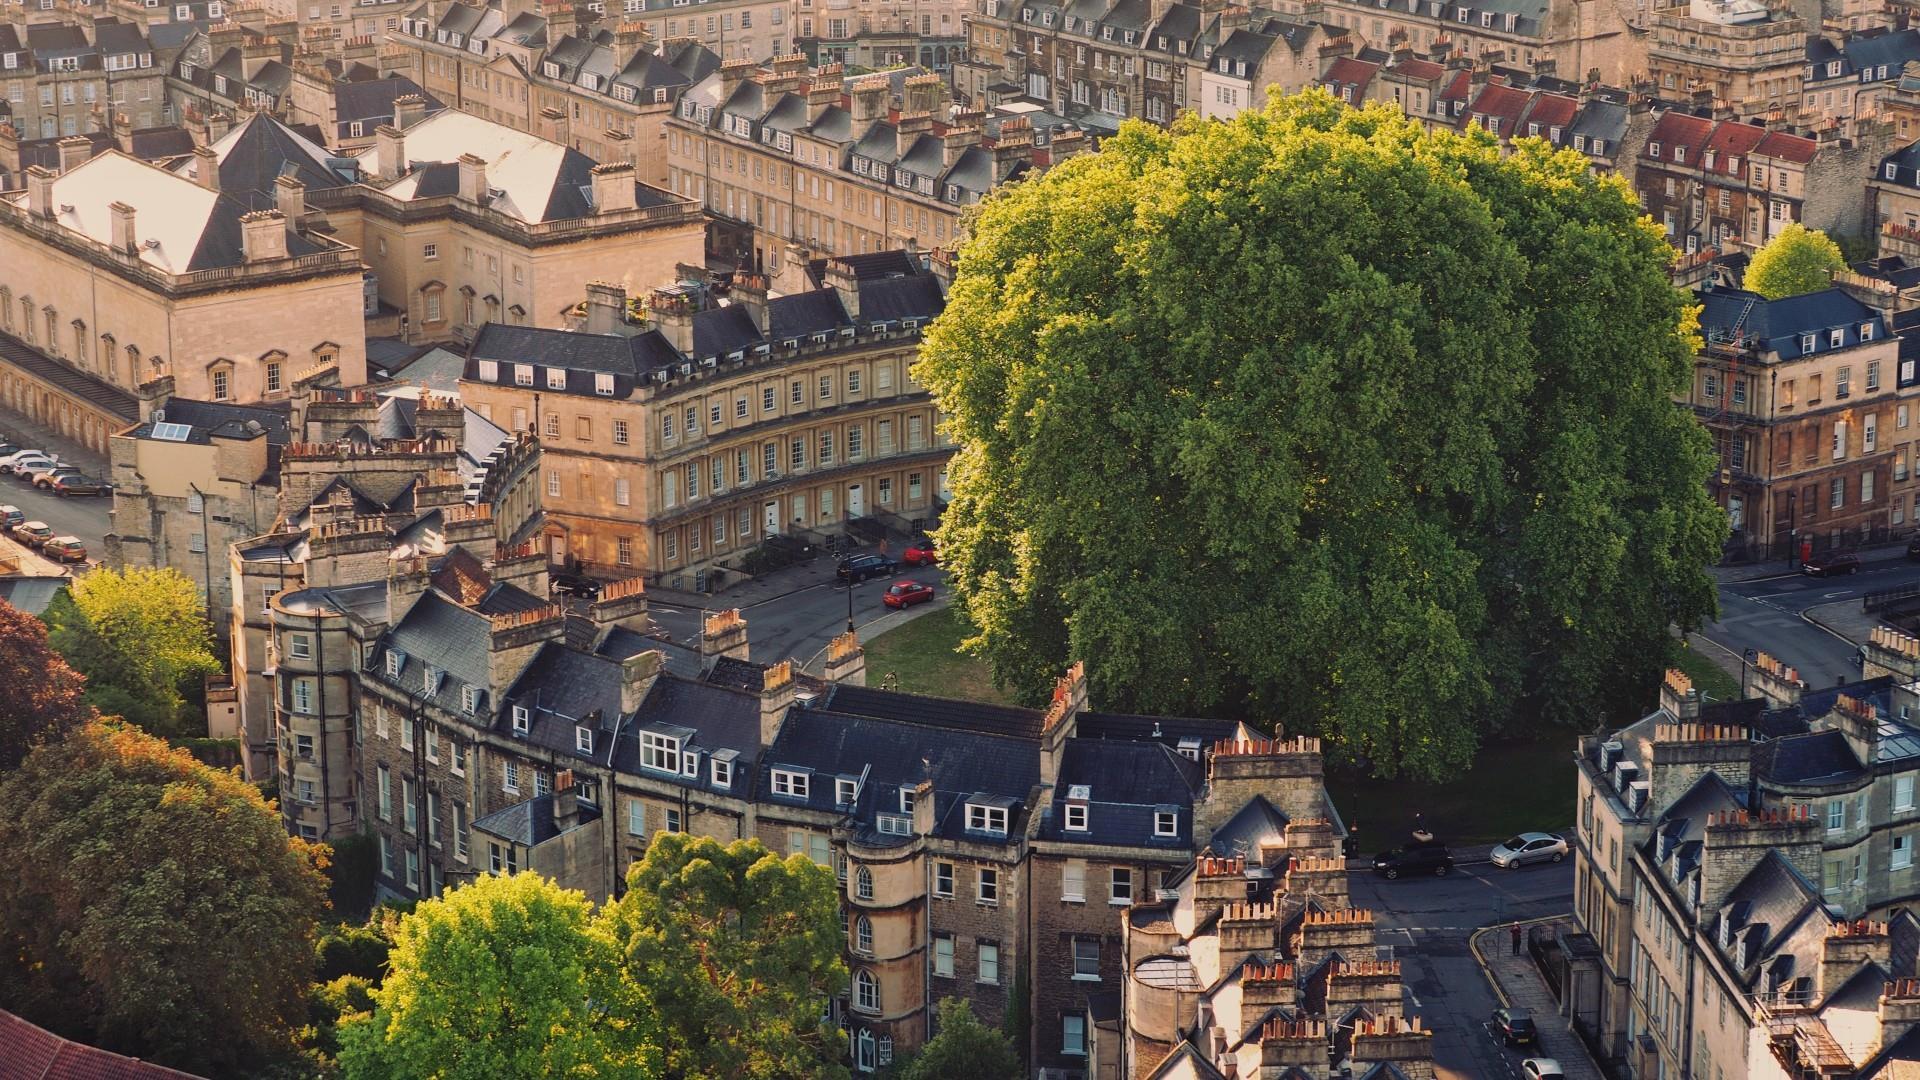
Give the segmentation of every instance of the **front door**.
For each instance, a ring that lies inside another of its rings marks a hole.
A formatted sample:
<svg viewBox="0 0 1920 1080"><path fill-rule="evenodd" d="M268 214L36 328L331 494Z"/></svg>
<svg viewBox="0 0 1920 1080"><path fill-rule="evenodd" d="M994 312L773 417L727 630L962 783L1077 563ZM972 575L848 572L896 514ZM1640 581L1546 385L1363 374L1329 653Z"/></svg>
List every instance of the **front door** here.
<svg viewBox="0 0 1920 1080"><path fill-rule="evenodd" d="M780 531L779 503L771 500L764 505L764 523L765 535L770 536L778 535Z"/></svg>
<svg viewBox="0 0 1920 1080"><path fill-rule="evenodd" d="M864 506L863 492L861 484L850 484L847 489L847 512L850 519L856 519L864 515Z"/></svg>
<svg viewBox="0 0 1920 1080"><path fill-rule="evenodd" d="M561 534L554 534L549 537L550 545L550 562L555 565L565 565L567 560L567 538Z"/></svg>

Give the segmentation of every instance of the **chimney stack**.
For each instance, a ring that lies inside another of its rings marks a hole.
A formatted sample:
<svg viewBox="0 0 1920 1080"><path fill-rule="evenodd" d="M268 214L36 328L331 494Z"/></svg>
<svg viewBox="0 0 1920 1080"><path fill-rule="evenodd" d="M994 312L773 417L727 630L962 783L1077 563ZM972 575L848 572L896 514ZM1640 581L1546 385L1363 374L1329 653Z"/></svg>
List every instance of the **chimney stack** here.
<svg viewBox="0 0 1920 1080"><path fill-rule="evenodd" d="M1088 694L1084 663L1075 661L1056 682L1048 709L1043 718L1040 751L1040 783L1047 785L1055 784L1067 740L1073 738L1077 728L1077 717L1087 708Z"/></svg>
<svg viewBox="0 0 1920 1080"><path fill-rule="evenodd" d="M757 331L764 336L769 329L768 282L764 275L737 271L733 276L731 291L734 305L741 308L752 320Z"/></svg>
<svg viewBox="0 0 1920 1080"><path fill-rule="evenodd" d="M836 258L829 260L824 272L825 284L837 292L843 306L851 319L857 322L859 318L859 287L857 278L850 264Z"/></svg>
<svg viewBox="0 0 1920 1080"><path fill-rule="evenodd" d="M121 201L115 201L109 205L111 220L111 245L114 251L129 255L138 255L138 241L135 225L135 208Z"/></svg>
<svg viewBox="0 0 1920 1080"><path fill-rule="evenodd" d="M545 19L548 45L549 49L556 47L562 38L574 35L578 28L578 18L576 10L570 0L560 0L560 2L541 5L541 13Z"/></svg>
<svg viewBox="0 0 1920 1080"><path fill-rule="evenodd" d="M645 635L650 628L649 602L645 592L643 579L635 577L607 583L601 590L599 595L589 606L589 617L595 629L595 646L602 644L616 627Z"/></svg>
<svg viewBox="0 0 1920 1080"><path fill-rule="evenodd" d="M275 180L276 207L286 219L289 228L297 231L305 215L305 187L301 181L291 176L282 175Z"/></svg>
<svg viewBox="0 0 1920 1080"><path fill-rule="evenodd" d="M831 682L859 686L866 685L864 652L855 633L848 630L832 639L828 647L824 670L825 678Z"/></svg>
<svg viewBox="0 0 1920 1080"><path fill-rule="evenodd" d="M1022 162L1031 162L1033 151L1033 135L1031 121L1025 117L1014 117L1003 122L994 149L996 182L1006 180Z"/></svg>
<svg viewBox="0 0 1920 1080"><path fill-rule="evenodd" d="M638 207L634 176L635 170L631 162L598 164L591 169L592 189L595 213L600 214L610 214L634 210Z"/></svg>
<svg viewBox="0 0 1920 1080"><path fill-rule="evenodd" d="M92 141L84 136L74 135L59 140L57 144L59 159L59 171L63 174L71 171L92 157Z"/></svg>
<svg viewBox="0 0 1920 1080"><path fill-rule="evenodd" d="M704 622L700 648L703 661L726 657L744 661L749 660L748 625L737 608L720 611L708 616Z"/></svg>
<svg viewBox="0 0 1920 1080"><path fill-rule="evenodd" d="M890 84L887 76L868 76L854 83L852 89L852 140L858 142L874 124L886 119Z"/></svg>
<svg viewBox="0 0 1920 1080"><path fill-rule="evenodd" d="M788 709L793 703L796 689L794 681L791 660L783 660L765 669L760 697L761 713L761 744L763 748L770 747L778 733L781 724Z"/></svg>
<svg viewBox="0 0 1920 1080"><path fill-rule="evenodd" d="M984 113L977 110L965 110L954 115L942 142L943 167L952 168L966 150L979 144L984 122Z"/></svg>
<svg viewBox="0 0 1920 1080"><path fill-rule="evenodd" d="M614 70L616 74L625 71L637 55L647 50L652 36L645 22L629 21L618 25L613 35Z"/></svg>
<svg viewBox="0 0 1920 1080"><path fill-rule="evenodd" d="M944 94L944 85L939 75L930 73L907 77L903 83L903 113L925 113L931 115L940 111Z"/></svg>
<svg viewBox="0 0 1920 1080"><path fill-rule="evenodd" d="M1700 712L1701 694L1693 685L1689 676L1676 669L1669 669L1665 674L1660 691L1659 705L1673 717L1684 722L1697 719Z"/></svg>
<svg viewBox="0 0 1920 1080"><path fill-rule="evenodd" d="M808 90L808 124L817 123L828 109L839 104L841 100L841 79L836 75L828 78L824 70L811 83Z"/></svg>
<svg viewBox="0 0 1920 1080"><path fill-rule="evenodd" d="M613 334L625 323L626 295L624 287L618 284L597 281L588 283L587 288L585 332L604 335Z"/></svg>
<svg viewBox="0 0 1920 1080"><path fill-rule="evenodd" d="M218 159L216 154L210 147L202 145L194 148L194 178L200 187L215 191L219 191Z"/></svg>
<svg viewBox="0 0 1920 1080"><path fill-rule="evenodd" d="M1806 804L1775 810L1758 811L1734 810L1708 813L1700 857L1700 908L1707 913L1717 911L1725 904L1732 891L1770 851L1777 852L1809 881L1819 881L1822 825L1813 818Z"/></svg>
<svg viewBox="0 0 1920 1080"><path fill-rule="evenodd" d="M695 299L682 288L654 289L649 300L649 314L654 326L681 355L688 356L693 352L693 317L695 313Z"/></svg>
<svg viewBox="0 0 1920 1080"><path fill-rule="evenodd" d="M630 715L640 707L659 675L664 657L659 650L647 650L623 659L620 707L623 715Z"/></svg>
<svg viewBox="0 0 1920 1080"><path fill-rule="evenodd" d="M719 98L721 104L726 103L743 82L755 73L756 65L754 61L746 59L736 59L723 62L719 70L721 84Z"/></svg>
<svg viewBox="0 0 1920 1080"><path fill-rule="evenodd" d="M482 207L486 206L489 200L489 189L487 173L488 164L485 159L467 152L457 159L457 175L458 197L460 201Z"/></svg>
<svg viewBox="0 0 1920 1080"><path fill-rule="evenodd" d="M384 181L396 181L406 175L408 167L404 136L400 129L391 125L381 125L376 130L376 152L378 159L378 179Z"/></svg>
<svg viewBox="0 0 1920 1080"><path fill-rule="evenodd" d="M908 154L921 135L929 133L932 127L932 117L928 112L902 112L898 118L896 126L896 155L902 159Z"/></svg>
<svg viewBox="0 0 1920 1080"><path fill-rule="evenodd" d="M427 102L424 96L417 94L410 94L396 98L394 102L394 114L392 126L403 132L424 119L426 114Z"/></svg>
<svg viewBox="0 0 1920 1080"><path fill-rule="evenodd" d="M286 219L278 210L260 210L241 216L243 260L248 264L286 258L288 254Z"/></svg>

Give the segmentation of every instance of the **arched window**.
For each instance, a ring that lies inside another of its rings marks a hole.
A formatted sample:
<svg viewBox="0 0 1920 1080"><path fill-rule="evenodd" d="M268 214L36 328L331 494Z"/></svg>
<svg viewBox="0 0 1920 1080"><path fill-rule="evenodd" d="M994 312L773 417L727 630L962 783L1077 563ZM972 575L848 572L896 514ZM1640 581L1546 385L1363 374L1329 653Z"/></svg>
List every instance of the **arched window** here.
<svg viewBox="0 0 1920 1080"><path fill-rule="evenodd" d="M856 897L863 900L872 900L874 896L874 887L871 872L866 866L860 866L856 873Z"/></svg>
<svg viewBox="0 0 1920 1080"><path fill-rule="evenodd" d="M856 951L865 954L871 954L873 950L873 931L870 919L863 915L858 918L856 925Z"/></svg>
<svg viewBox="0 0 1920 1080"><path fill-rule="evenodd" d="M878 981L870 972L863 969L856 973L854 980L855 1008L863 1012L876 1013L880 1011L880 996Z"/></svg>

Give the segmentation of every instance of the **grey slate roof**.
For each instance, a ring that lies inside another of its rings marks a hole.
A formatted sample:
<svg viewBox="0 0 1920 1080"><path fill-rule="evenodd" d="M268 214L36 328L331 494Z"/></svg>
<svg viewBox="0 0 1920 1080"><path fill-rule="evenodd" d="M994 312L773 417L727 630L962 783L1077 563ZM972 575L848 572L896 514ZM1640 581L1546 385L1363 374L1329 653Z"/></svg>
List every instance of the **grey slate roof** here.
<svg viewBox="0 0 1920 1080"><path fill-rule="evenodd" d="M1814 352L1830 351L1828 331L1840 330L1844 349L1861 343L1861 326L1872 324L1875 340L1886 337L1887 329L1879 314L1838 287L1769 301L1743 289L1710 289L1698 294L1702 304L1700 325L1704 334L1738 331L1749 338L1758 336L1769 350L1777 351L1783 360L1803 356L1801 337L1807 333L1816 336Z"/></svg>
<svg viewBox="0 0 1920 1080"><path fill-rule="evenodd" d="M1044 714L1038 710L916 695L840 683L833 684L827 696L817 707L840 714L911 723L946 729L1030 739L1038 739Z"/></svg>
<svg viewBox="0 0 1920 1080"><path fill-rule="evenodd" d="M538 795L475 820L472 827L476 830L528 848L561 835L554 814L556 794ZM580 802L578 806L582 825L600 818L600 810L591 803Z"/></svg>
<svg viewBox="0 0 1920 1080"><path fill-rule="evenodd" d="M1763 745L1758 765L1769 778L1782 783L1834 783L1865 776L1865 770L1842 733L1835 729L1771 740Z"/></svg>
<svg viewBox="0 0 1920 1080"><path fill-rule="evenodd" d="M382 637L368 668L371 678L414 695L449 712L462 713L462 688L471 687L481 691L480 710L492 709L489 667L491 624L486 616L470 611L431 590L421 595L408 612ZM425 692L425 667L429 665L444 675L430 692ZM389 675L388 655L397 650L405 658L397 675ZM504 728L507 722L503 714L498 725Z"/></svg>
<svg viewBox="0 0 1920 1080"><path fill-rule="evenodd" d="M138 399L131 394L99 378L48 358L11 334L0 333L0 358L38 379L99 405L130 422L138 418Z"/></svg>
<svg viewBox="0 0 1920 1080"><path fill-rule="evenodd" d="M1261 841L1284 836L1288 818L1262 796L1256 795L1216 829L1208 841L1208 849L1217 855L1257 854Z"/></svg>
<svg viewBox="0 0 1920 1080"><path fill-rule="evenodd" d="M1192 842L1192 803L1204 780L1201 764L1183 757L1162 743L1073 738L1066 741L1049 806L1038 829L1040 837L1050 840L1124 846L1163 846L1185 852ZM1074 790L1084 787L1089 791L1087 827L1084 831L1065 830L1065 806ZM1165 811L1176 812L1176 836L1156 836L1156 814Z"/></svg>

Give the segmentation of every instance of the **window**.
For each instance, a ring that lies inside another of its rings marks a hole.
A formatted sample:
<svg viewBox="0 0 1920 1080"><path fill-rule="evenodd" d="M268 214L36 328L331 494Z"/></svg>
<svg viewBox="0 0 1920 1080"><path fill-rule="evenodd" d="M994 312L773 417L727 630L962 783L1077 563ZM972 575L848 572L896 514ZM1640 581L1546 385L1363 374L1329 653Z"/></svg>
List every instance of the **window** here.
<svg viewBox="0 0 1920 1080"><path fill-rule="evenodd" d="M618 506L630 506L630 487L628 478L622 477L615 480L615 501Z"/></svg>
<svg viewBox="0 0 1920 1080"><path fill-rule="evenodd" d="M1863 341L1869 341L1874 339L1874 324L1870 322L1861 324L1860 329L1860 339ZM1878 380L1870 378L1869 383L1869 389L1873 389Z"/></svg>
<svg viewBox="0 0 1920 1080"><path fill-rule="evenodd" d="M855 951L869 955L873 953L873 930L871 920L866 916L862 915L856 920L855 945Z"/></svg>
<svg viewBox="0 0 1920 1080"><path fill-rule="evenodd" d="M282 365L276 361L268 361L265 366L266 392L275 393L282 390Z"/></svg>
<svg viewBox="0 0 1920 1080"><path fill-rule="evenodd" d="M1829 344L1830 348L1839 348L1843 347L1845 343L1844 336L1845 332L1843 328L1834 328L1829 333ZM1841 389L1842 393L1845 393L1844 380Z"/></svg>
<svg viewBox="0 0 1920 1080"><path fill-rule="evenodd" d="M977 899L980 904L998 905L998 873L996 869L982 868L979 872L979 876L977 884Z"/></svg>
<svg viewBox="0 0 1920 1080"><path fill-rule="evenodd" d="M1062 1054L1068 1056L1085 1056L1085 1015L1062 1015Z"/></svg>
<svg viewBox="0 0 1920 1080"><path fill-rule="evenodd" d="M1912 864L1912 844L1910 835L1904 834L1894 834L1891 841L1891 854L1890 869L1899 870L1910 868Z"/></svg>
<svg viewBox="0 0 1920 1080"><path fill-rule="evenodd" d="M857 369L849 369L846 374L847 394L855 394L860 392L862 387L862 373Z"/></svg>
<svg viewBox="0 0 1920 1080"><path fill-rule="evenodd" d="M1850 396L1851 370L1849 366L1842 366L1837 370L1835 382L1836 398L1844 398ZM1839 344L1836 340L1835 345Z"/></svg>
<svg viewBox="0 0 1920 1080"><path fill-rule="evenodd" d="M1843 460L1846 456L1846 421L1835 421L1832 430L1832 459L1836 461Z"/></svg>
<svg viewBox="0 0 1920 1080"><path fill-rule="evenodd" d="M530 712L526 706L514 705L511 709L511 722L513 734L521 735L527 734L530 724Z"/></svg>
<svg viewBox="0 0 1920 1080"><path fill-rule="evenodd" d="M1827 802L1827 831L1832 832L1842 831L1845 827L1845 800L1835 799Z"/></svg>
<svg viewBox="0 0 1920 1080"><path fill-rule="evenodd" d="M1131 868L1116 867L1111 870L1110 892L1109 903L1115 905L1127 905L1133 902L1133 882Z"/></svg>
<svg viewBox="0 0 1920 1080"><path fill-rule="evenodd" d="M1914 808L1914 777L1910 776L1896 777L1894 784L1893 809L1897 811L1907 811Z"/></svg>
<svg viewBox="0 0 1920 1080"><path fill-rule="evenodd" d="M465 862L469 859L469 850L466 823L466 809L464 803L456 801L452 803L452 827L455 857L458 861Z"/></svg>
<svg viewBox="0 0 1920 1080"><path fill-rule="evenodd" d="M870 869L864 865L857 869L855 876L855 894L858 899L871 901L874 897L874 884Z"/></svg>
<svg viewBox="0 0 1920 1080"><path fill-rule="evenodd" d="M836 806L850 806L855 802L858 792L858 780L843 778L837 778L835 784Z"/></svg>
<svg viewBox="0 0 1920 1080"><path fill-rule="evenodd" d="M390 878L393 876L393 860L389 838L383 833L378 835L380 866L380 872L382 876Z"/></svg>
<svg viewBox="0 0 1920 1080"><path fill-rule="evenodd" d="M1155 821L1154 836L1159 837L1175 837L1178 833L1178 811L1157 811L1155 815Z"/></svg>
<svg viewBox="0 0 1920 1080"><path fill-rule="evenodd" d="M771 386L767 386L762 388L762 406L763 412L772 412L776 407L776 393L775 388Z"/></svg>
<svg viewBox="0 0 1920 1080"><path fill-rule="evenodd" d="M1830 491L1830 509L1838 510L1844 507L1845 489L1845 479L1840 477L1836 477L1831 480Z"/></svg>
<svg viewBox="0 0 1920 1080"><path fill-rule="evenodd" d="M998 984L998 946L996 942L980 941L977 945L977 981L984 984Z"/></svg>
<svg viewBox="0 0 1920 1080"><path fill-rule="evenodd" d="M797 379L790 382L790 392L789 399L791 405L802 405L804 402L804 385L802 381Z"/></svg>
<svg viewBox="0 0 1920 1080"><path fill-rule="evenodd" d="M1861 474L1860 483L1860 503L1869 503L1873 500L1875 493L1875 473L1870 470Z"/></svg>
<svg viewBox="0 0 1920 1080"><path fill-rule="evenodd" d="M1084 885L1086 864L1084 860L1072 859L1063 863L1061 893L1062 902L1084 902Z"/></svg>
<svg viewBox="0 0 1920 1080"><path fill-rule="evenodd" d="M670 773L679 773L681 761L680 739L645 731L641 732L642 765L647 768Z"/></svg>
<svg viewBox="0 0 1920 1080"><path fill-rule="evenodd" d="M629 430L628 421L621 419L614 419L612 423L612 442L617 445L629 445Z"/></svg>
<svg viewBox="0 0 1920 1080"><path fill-rule="evenodd" d="M1088 806L1083 803L1068 803L1065 808L1064 828L1070 831L1086 831L1088 827Z"/></svg>
<svg viewBox="0 0 1920 1080"><path fill-rule="evenodd" d="M1864 416L1863 423L1863 452L1868 453L1875 452L1877 445L1877 414L1869 413Z"/></svg>
<svg viewBox="0 0 1920 1080"><path fill-rule="evenodd" d="M1073 963L1073 979L1077 981L1098 981L1100 974L1100 942L1098 938L1076 937L1072 941Z"/></svg>
<svg viewBox="0 0 1920 1080"><path fill-rule="evenodd" d="M305 678L294 679L291 686L292 694L292 708L294 712L302 714L311 714L313 710L313 680Z"/></svg>
<svg viewBox="0 0 1920 1080"><path fill-rule="evenodd" d="M935 976L951 978L954 973L954 940L952 936L943 934L934 937L934 958L933 967Z"/></svg>
<svg viewBox="0 0 1920 1080"><path fill-rule="evenodd" d="M377 813L380 820L385 821L392 821L391 773L386 765L380 765L377 770Z"/></svg>
<svg viewBox="0 0 1920 1080"><path fill-rule="evenodd" d="M289 640L289 657L295 659L309 659L311 655L311 639L309 635L303 634L291 634Z"/></svg>
<svg viewBox="0 0 1920 1080"><path fill-rule="evenodd" d="M632 836L646 836L645 819L645 804L637 799L628 802L627 829L628 834Z"/></svg>
<svg viewBox="0 0 1920 1080"><path fill-rule="evenodd" d="M1875 393L1880 387L1880 362L1876 360L1867 362L1866 371L1866 391ZM1871 324L1864 324L1862 328L1862 336L1864 340L1871 337Z"/></svg>
<svg viewBox="0 0 1920 1080"><path fill-rule="evenodd" d="M877 1013L880 1009L879 985L875 977L868 971L862 970L856 973L854 980L855 999L854 1006L860 1012Z"/></svg>
<svg viewBox="0 0 1920 1080"><path fill-rule="evenodd" d="M415 791L415 785L411 779L403 777L401 788L402 803L401 807L403 826L404 831L410 835L417 833L417 815Z"/></svg>
<svg viewBox="0 0 1920 1080"><path fill-rule="evenodd" d="M433 243L424 243L422 246L422 258L425 260L433 260L437 259L437 245Z"/></svg>
<svg viewBox="0 0 1920 1080"><path fill-rule="evenodd" d="M229 380L229 372L223 368L215 368L211 374L213 399L220 401L228 400L230 391Z"/></svg>
<svg viewBox="0 0 1920 1080"><path fill-rule="evenodd" d="M517 795L520 789L520 779L518 762L509 760L504 763L503 774L503 791L508 794Z"/></svg>
<svg viewBox="0 0 1920 1080"><path fill-rule="evenodd" d="M954 867L952 863L940 862L935 864L933 892L936 897L950 898L954 896Z"/></svg>
<svg viewBox="0 0 1920 1080"><path fill-rule="evenodd" d="M530 386L534 385L533 367L531 365L515 364L514 369L515 385Z"/></svg>
<svg viewBox="0 0 1920 1080"><path fill-rule="evenodd" d="M809 793L809 774L787 770L774 769L772 773L772 790L774 794L803 799L807 798Z"/></svg>
<svg viewBox="0 0 1920 1080"><path fill-rule="evenodd" d="M576 726L576 751L582 754L591 754L593 750L593 733L590 727L582 726Z"/></svg>

